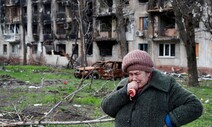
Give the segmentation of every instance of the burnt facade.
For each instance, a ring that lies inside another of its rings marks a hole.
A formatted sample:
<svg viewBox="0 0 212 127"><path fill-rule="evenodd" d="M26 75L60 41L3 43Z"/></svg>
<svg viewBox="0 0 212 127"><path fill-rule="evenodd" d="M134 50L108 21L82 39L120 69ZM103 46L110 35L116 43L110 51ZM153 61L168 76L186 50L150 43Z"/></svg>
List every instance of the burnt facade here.
<svg viewBox="0 0 212 127"><path fill-rule="evenodd" d="M115 55L118 54L120 53L116 52L121 50L118 48L117 39L117 32L115 31L117 26L116 24L117 22L117 18L115 14L116 12L114 0L106 0L105 2L101 2L101 0L97 0L95 4L96 6L96 8L94 14L94 25L95 37L94 42L98 51L99 56L95 56L99 59L105 60L112 59L117 59L119 58Z"/></svg>
<svg viewBox="0 0 212 127"><path fill-rule="evenodd" d="M43 60L46 64L61 65L67 65L71 57L78 62L81 54L82 46L79 28L78 16L79 7L76 0L1 0L0 8L1 26L0 57L16 57L21 60L26 59L28 64L33 60L41 61L37 57L42 55ZM167 67L186 67L187 62L185 48L183 43L180 39L174 13L170 1L166 0L162 0L158 1L154 0L137 0L127 1L129 0L123 2L123 11L124 19L126 24L125 28L128 50L140 49L149 52L152 57L156 67L160 68ZM121 51L120 44L118 40L119 35L117 29L118 25L117 10L118 5L116 0L99 0L93 1L89 0L85 5L90 5L85 9L86 15L84 19L84 26L83 33L90 33L85 35L85 44L83 45L86 53L88 65L100 60L122 60L120 53ZM211 35L203 31L204 25L200 23L196 29L196 41L197 63L199 68L211 68L212 44L210 39ZM86 22L92 23L87 26Z"/></svg>

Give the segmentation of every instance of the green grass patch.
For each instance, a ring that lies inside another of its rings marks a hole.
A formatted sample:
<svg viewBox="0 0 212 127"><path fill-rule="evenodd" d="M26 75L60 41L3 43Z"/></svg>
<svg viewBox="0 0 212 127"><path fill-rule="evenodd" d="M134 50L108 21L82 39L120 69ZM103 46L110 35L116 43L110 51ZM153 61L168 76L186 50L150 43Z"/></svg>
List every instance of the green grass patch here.
<svg viewBox="0 0 212 127"><path fill-rule="evenodd" d="M0 71L0 75L11 75L9 76L14 77L19 80L23 81L27 81L31 83L41 83L42 79L69 79L73 78L73 70L67 69L61 69L55 68L44 66L32 66L28 65L24 66L16 65L18 66L6 66L6 71Z"/></svg>
<svg viewBox="0 0 212 127"><path fill-rule="evenodd" d="M54 105L62 100L67 96L75 91L78 87L81 79L75 78L73 74L74 70L68 69L55 68L44 66L29 66L31 65L23 66L18 65L16 66L7 66L5 71L1 70L0 75L8 75L21 81L27 81L29 86L30 85L36 84L37 86L41 86L42 80L59 80L60 82L55 83L42 86L40 89L29 89L28 86L23 86L13 87L9 90L5 88L0 88L0 92L2 97L0 99L1 104L0 105L1 110L9 112L14 110L14 104L19 110L23 110L25 108L34 104L41 104L51 106L53 107ZM105 115L100 108L101 101L103 97L113 90L118 84L119 80L115 81L105 80L94 80L86 79L82 85L87 85L77 93L74 99L70 104L76 104L91 107L92 111L92 118L98 118ZM198 119L182 127L211 127L212 123L212 81L201 81L199 87L189 87L182 83L184 87L196 95L200 99L203 104L204 108L203 115ZM115 123L111 122L103 123L93 124L93 126L98 127L113 127ZM48 125L48 127L87 127L90 125L85 125L80 125ZM59 107L61 111L65 111L70 108L69 105L62 105ZM11 103L11 106L3 106L3 103ZM67 103L67 99L63 101Z"/></svg>
<svg viewBox="0 0 212 127"><path fill-rule="evenodd" d="M88 105L99 106L100 104L101 99L95 97L89 96L85 96L87 97L78 97L75 101L76 103L84 105Z"/></svg>

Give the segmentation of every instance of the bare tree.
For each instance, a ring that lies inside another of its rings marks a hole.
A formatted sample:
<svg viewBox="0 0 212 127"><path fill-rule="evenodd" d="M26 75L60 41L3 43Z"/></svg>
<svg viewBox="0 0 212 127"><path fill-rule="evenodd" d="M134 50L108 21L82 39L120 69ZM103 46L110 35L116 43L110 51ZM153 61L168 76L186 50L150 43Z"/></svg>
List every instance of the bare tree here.
<svg viewBox="0 0 212 127"><path fill-rule="evenodd" d="M179 32L180 39L183 41L186 49L187 57L188 76L188 85L191 86L198 86L198 76L197 67L196 56L195 47L196 49L195 40L195 27L199 21L200 21L202 12L201 7L203 3L202 0L173 0L172 3L172 4L174 11Z"/></svg>
<svg viewBox="0 0 212 127"><path fill-rule="evenodd" d="M205 0L205 4L203 8L205 9L203 10L204 12L202 15L202 21L205 26L206 31L209 32L210 32L211 36L212 34L212 1L210 0Z"/></svg>
<svg viewBox="0 0 212 127"><path fill-rule="evenodd" d="M126 22L127 18L124 17L124 15L123 8L127 5L125 5L128 0L117 0L116 3L116 7L117 5L116 9L117 25L117 40L120 46L120 48L122 59L124 56L125 55L126 55L128 51L128 50L127 46L128 47L126 39L126 29L125 31L126 26Z"/></svg>
<svg viewBox="0 0 212 127"><path fill-rule="evenodd" d="M71 5L69 10L70 16L78 23L76 24L72 24L72 27L77 29L71 29L74 30L76 36L77 36L75 39L79 39L78 38L78 31L80 35L80 57L79 55L80 61L80 65L82 66L86 66L87 64L87 56L86 58L87 52L87 46L88 48L92 41L92 0L70 0L70 5ZM77 10L73 9L73 7L77 7ZM69 60L73 60L72 57L74 55L71 55L71 59Z"/></svg>

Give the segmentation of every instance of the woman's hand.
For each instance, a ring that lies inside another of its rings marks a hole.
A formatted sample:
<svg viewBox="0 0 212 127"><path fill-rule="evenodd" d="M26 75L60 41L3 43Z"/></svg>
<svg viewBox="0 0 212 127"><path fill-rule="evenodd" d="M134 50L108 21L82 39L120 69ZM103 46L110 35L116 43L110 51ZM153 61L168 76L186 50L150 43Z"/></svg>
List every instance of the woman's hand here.
<svg viewBox="0 0 212 127"><path fill-rule="evenodd" d="M128 83L127 87L127 91L130 91L128 90L133 89L137 91L138 90L138 86L137 82L133 81L129 83Z"/></svg>
<svg viewBox="0 0 212 127"><path fill-rule="evenodd" d="M133 81L129 83L127 87L127 91L129 96L130 96L130 100L132 100L131 96L132 97L134 97L136 94L137 89L138 91L138 86L137 82Z"/></svg>

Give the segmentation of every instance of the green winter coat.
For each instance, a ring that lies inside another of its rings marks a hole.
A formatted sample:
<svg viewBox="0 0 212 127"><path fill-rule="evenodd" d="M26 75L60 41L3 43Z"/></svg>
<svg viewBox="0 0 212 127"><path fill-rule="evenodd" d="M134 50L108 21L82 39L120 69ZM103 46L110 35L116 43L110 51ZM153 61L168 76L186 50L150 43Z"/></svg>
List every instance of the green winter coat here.
<svg viewBox="0 0 212 127"><path fill-rule="evenodd" d="M151 79L147 85L143 89L141 92L137 93L133 100L130 100L127 94L127 87L128 79L123 79L118 85L115 91L103 99L101 106L103 111L110 116L115 118L115 127L163 127L165 123L165 118L167 114L169 114L172 124L177 127L188 123L200 117L202 113L203 107L201 103L195 95L183 88L177 83L173 77L165 75L154 69Z"/></svg>

